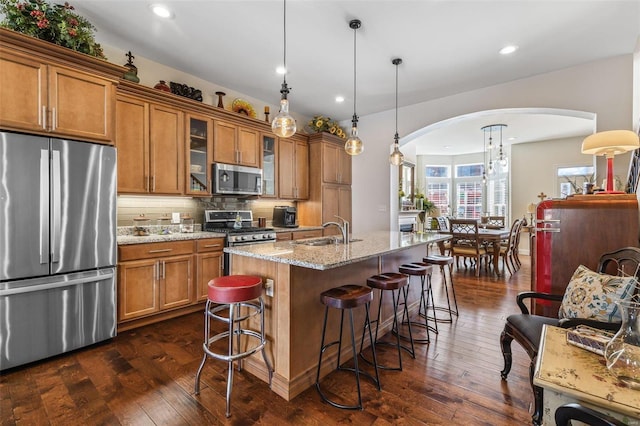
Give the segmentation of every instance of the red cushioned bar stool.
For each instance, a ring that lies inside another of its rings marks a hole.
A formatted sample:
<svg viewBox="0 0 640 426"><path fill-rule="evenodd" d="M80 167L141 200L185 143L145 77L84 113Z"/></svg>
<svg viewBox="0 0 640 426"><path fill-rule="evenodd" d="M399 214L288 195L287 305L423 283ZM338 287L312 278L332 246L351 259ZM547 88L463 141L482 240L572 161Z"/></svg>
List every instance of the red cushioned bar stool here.
<svg viewBox="0 0 640 426"><path fill-rule="evenodd" d="M367 278L367 283L368 287L380 290L380 296L376 320L370 321L376 323L376 327L374 337L375 346L382 345L388 345L396 347L398 359L398 367L391 367L378 364L378 368L390 370L402 371L402 350L406 351L415 359L415 351L410 323L408 331L411 347L402 346L400 342L400 335L398 331L399 322L397 313L401 295L404 295L404 312L408 317L407 294L404 288L407 286L409 277L405 274L392 272L387 272ZM395 342L379 340L378 337L381 313L384 299L384 294L391 291L393 311L393 316L392 333L397 337ZM363 329L360 351L360 355L362 359L372 365L372 360L367 359L363 351L365 337L366 325Z"/></svg>
<svg viewBox="0 0 640 426"><path fill-rule="evenodd" d="M371 330L369 315L369 309L370 303L373 299L373 290L367 287L355 285L345 285L327 290L321 294L321 301L325 306L325 311L321 343L316 379L316 388L322 400L335 407L343 409L363 410L360 383L360 374L372 380L379 391L380 386L375 345L371 345L375 377L360 369L356 349L355 335L353 315L353 309L361 306L365 306L365 328L368 327L370 341L374 342ZM358 400L356 405L346 405L330 400L321 388L320 383L320 374L323 356L326 350L336 344L338 345L337 356L337 370L348 371L355 373L357 388ZM342 345L344 314L345 309L349 311L351 334L351 341L354 367L346 367L341 365L340 360ZM325 337L328 315L330 307L340 310L341 314L339 336L338 340L325 344Z"/></svg>
<svg viewBox="0 0 640 426"><path fill-rule="evenodd" d="M424 263L435 266L439 266L441 272L443 287L444 287L447 301L447 307L433 307L434 310L441 311L448 313L449 318L436 318L435 313L433 318L435 322L444 322L449 323L453 322L453 315L458 316L458 308L452 274L454 259L452 256L433 254L423 258ZM451 303L448 288L450 286L453 299L453 308Z"/></svg>
<svg viewBox="0 0 640 426"><path fill-rule="evenodd" d="M269 361L266 356L265 346L266 342L264 326L264 302L262 296L262 281L260 277L244 275L233 275L215 278L208 283L208 298L205 306L204 337L203 347L204 355L196 375L195 386L195 395L199 394L200 388L200 376L207 359L211 357L228 363L228 373L226 399L226 418L231 415L230 410L231 394L233 382L233 363L237 361L239 372L242 368L241 360L261 350L269 375L269 385L271 385L273 370ZM242 328L242 322L246 321L255 316L260 316L260 330L256 331L246 328ZM221 321L228 325L227 331L213 335L211 324L213 320ZM217 352L213 346L215 342L228 337L228 350L225 354Z"/></svg>
<svg viewBox="0 0 640 426"><path fill-rule="evenodd" d="M411 321L407 312L406 316L403 314L402 324L410 324L421 327L425 330L426 334L425 338L415 337L412 339L417 343L430 343L430 339L429 332L438 333L437 323L435 320L433 326L428 324L428 320L427 309L431 306L434 318L435 316L433 293L431 283L431 279L433 267L431 265L421 262L411 262L413 263L402 264L399 268L399 272L410 276L419 276L421 285L418 315L424 319L424 321ZM408 293L410 284L410 278L406 291ZM399 336L406 339L406 336Z"/></svg>

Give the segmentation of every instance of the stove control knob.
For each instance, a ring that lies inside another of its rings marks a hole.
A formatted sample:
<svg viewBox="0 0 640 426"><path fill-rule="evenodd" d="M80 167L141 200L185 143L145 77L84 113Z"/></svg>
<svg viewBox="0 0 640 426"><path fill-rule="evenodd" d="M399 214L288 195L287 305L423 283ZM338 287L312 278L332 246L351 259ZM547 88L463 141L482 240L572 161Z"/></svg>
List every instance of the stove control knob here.
<svg viewBox="0 0 640 426"><path fill-rule="evenodd" d="M245 241L249 240L250 237L248 236L243 236L241 237L243 241Z"/></svg>

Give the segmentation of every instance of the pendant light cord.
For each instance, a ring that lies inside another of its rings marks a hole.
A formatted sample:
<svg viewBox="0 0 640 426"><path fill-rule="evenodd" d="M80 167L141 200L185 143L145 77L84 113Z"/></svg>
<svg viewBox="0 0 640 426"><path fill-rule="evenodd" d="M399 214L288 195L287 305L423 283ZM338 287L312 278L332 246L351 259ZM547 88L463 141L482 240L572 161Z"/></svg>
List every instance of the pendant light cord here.
<svg viewBox="0 0 640 426"><path fill-rule="evenodd" d="M398 70L399 62L395 64L396 71L395 80L395 134L394 138L396 145L398 142L398 89Z"/></svg>
<svg viewBox="0 0 640 426"><path fill-rule="evenodd" d="M283 26L284 24L283 33L283 39L284 53L283 57L284 57L283 61L284 71L284 80L286 84L286 75L288 71L287 69L286 58L287 45L286 28L286 0L283 0L283 9L284 13Z"/></svg>
<svg viewBox="0 0 640 426"><path fill-rule="evenodd" d="M356 59L357 55L356 44L356 36L358 27L355 27L354 30L354 86L354 106L353 123L357 123L358 118L356 114L356 73L357 75L356 69L357 63Z"/></svg>

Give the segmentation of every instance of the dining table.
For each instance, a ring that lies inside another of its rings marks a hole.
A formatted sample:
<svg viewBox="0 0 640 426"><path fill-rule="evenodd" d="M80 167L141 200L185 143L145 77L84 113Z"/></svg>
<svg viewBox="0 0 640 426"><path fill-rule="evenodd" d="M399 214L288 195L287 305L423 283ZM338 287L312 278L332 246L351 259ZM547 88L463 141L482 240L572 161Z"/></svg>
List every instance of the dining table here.
<svg viewBox="0 0 640 426"><path fill-rule="evenodd" d="M478 236L481 243L487 247L491 247L492 262L496 275L500 275L499 265L500 251L500 242L508 239L510 231L508 228L501 228L497 229L491 228L478 228ZM439 243L441 253L444 253L444 243ZM444 235L450 235L450 232L441 231L440 233Z"/></svg>

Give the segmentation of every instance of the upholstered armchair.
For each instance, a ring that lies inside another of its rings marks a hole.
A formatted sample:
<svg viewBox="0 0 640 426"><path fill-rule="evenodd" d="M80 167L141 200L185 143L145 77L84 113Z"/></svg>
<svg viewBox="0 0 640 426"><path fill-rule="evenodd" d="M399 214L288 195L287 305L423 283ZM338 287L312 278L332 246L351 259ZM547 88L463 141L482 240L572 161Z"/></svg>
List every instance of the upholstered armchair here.
<svg viewBox="0 0 640 426"><path fill-rule="evenodd" d="M552 318L531 314L526 306L525 301L533 299L559 302L563 300L564 295L555 295L544 293L528 292L518 294L516 302L522 313L509 315L500 338L501 348L504 360L504 368L501 373L502 378L506 380L512 364L511 342L515 340L522 346L531 359L529 368L530 380L534 395L534 411L532 418L534 425L539 425L542 419L543 389L533 384L534 372L542 330L545 324L567 328L582 324L601 329L616 331L620 328L620 322L607 322L586 318ZM640 278L640 248L632 247L627 247L602 255L597 266L597 273L612 275ZM630 292L637 291L637 280ZM571 282L565 292L570 292ZM624 280L631 283L632 279L628 278Z"/></svg>

